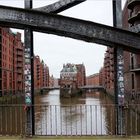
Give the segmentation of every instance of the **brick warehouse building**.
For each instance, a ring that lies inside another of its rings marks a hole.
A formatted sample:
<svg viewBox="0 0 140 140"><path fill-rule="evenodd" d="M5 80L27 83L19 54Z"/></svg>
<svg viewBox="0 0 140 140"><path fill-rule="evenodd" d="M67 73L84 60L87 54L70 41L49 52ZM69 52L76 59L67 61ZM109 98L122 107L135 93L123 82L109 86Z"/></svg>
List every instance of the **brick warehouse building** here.
<svg viewBox="0 0 140 140"><path fill-rule="evenodd" d="M140 83L139 85L140 77L140 55L124 51L124 75L125 93L128 101L135 101L135 103L138 103L140 99ZM123 28L127 30L132 30L135 32L139 33L140 31L139 25L140 23L140 12L139 14L140 8L140 1L136 0L128 0L125 5L123 10L122 17L123 21L122 22L123 24ZM100 77L101 77L102 74L102 78L100 78L100 83L107 89L107 92L113 95L114 95L114 49L108 47L106 52L105 55L104 62L104 66L101 70L100 73Z"/></svg>
<svg viewBox="0 0 140 140"><path fill-rule="evenodd" d="M127 88L125 88L127 95L129 101L132 101L136 103L139 103L140 99L140 65L140 55L138 54L131 53L127 52L124 52L124 69L125 87ZM124 29L128 29L138 33L140 33L140 28L138 28L138 27L140 23L140 1L136 0L128 0L128 1L125 6L123 12L123 27Z"/></svg>
<svg viewBox="0 0 140 140"><path fill-rule="evenodd" d="M100 73L100 83L104 84L101 86L103 86L107 89L105 90L112 95L114 94L114 50L113 48L109 48L108 46L106 53L105 51L104 64L104 68L101 69L103 70L99 71L103 73ZM101 82L101 78L102 76L102 80L105 80ZM104 77L103 75L104 73Z"/></svg>
<svg viewBox="0 0 140 140"><path fill-rule="evenodd" d="M10 94L14 95L15 94L20 93L24 93L24 45L21 40L21 34L19 33L14 33L8 28L4 28L0 27L0 96ZM34 59L34 78L35 84L34 82L35 88L41 89L39 88L43 87L48 87L49 85L49 69L47 65L42 61L41 62L39 56L35 56Z"/></svg>
<svg viewBox="0 0 140 140"><path fill-rule="evenodd" d="M97 73L86 77L86 85L88 85L99 86L100 85L99 80L99 73Z"/></svg>
<svg viewBox="0 0 140 140"><path fill-rule="evenodd" d="M43 62L43 59L42 61L38 55L36 56L34 56L34 84L35 90L38 90L42 88L43 87L49 87L49 78L50 80L49 73L49 69L47 65Z"/></svg>
<svg viewBox="0 0 140 140"><path fill-rule="evenodd" d="M41 70L41 66L40 57L38 56L34 56L34 85L35 89L40 89L41 87L41 83L42 79L41 78L41 73L40 75L41 71L40 68Z"/></svg>
<svg viewBox="0 0 140 140"><path fill-rule="evenodd" d="M16 93L22 92L24 88L24 75L23 71L24 61L23 56L24 58L24 46L22 42L21 41L21 34L19 33L14 33L8 28L1 28L0 26L0 96L9 93L15 94Z"/></svg>
<svg viewBox="0 0 140 140"><path fill-rule="evenodd" d="M49 78L50 80L49 72L49 68L46 64L45 65L43 61L43 87L49 87L49 80L50 82Z"/></svg>
<svg viewBox="0 0 140 140"><path fill-rule="evenodd" d="M86 79L85 68L84 64L74 64L66 63L68 64L64 64L63 67L63 68L60 73L60 80L59 82L61 87L70 86L77 88L81 87L82 86L86 85Z"/></svg>
<svg viewBox="0 0 140 140"><path fill-rule="evenodd" d="M77 82L77 86L80 87L84 85L86 85L86 75L85 68L84 64L76 64L77 72L77 80L78 78Z"/></svg>
<svg viewBox="0 0 140 140"><path fill-rule="evenodd" d="M107 49L105 53L104 59L104 63L102 68L100 69L99 76L99 85L103 86L106 90L107 92L108 93L112 95L113 97L114 95L114 48L111 48L107 47Z"/></svg>
<svg viewBox="0 0 140 140"><path fill-rule="evenodd" d="M103 85L101 86L105 87L105 69L106 68L102 67L99 72L99 85Z"/></svg>

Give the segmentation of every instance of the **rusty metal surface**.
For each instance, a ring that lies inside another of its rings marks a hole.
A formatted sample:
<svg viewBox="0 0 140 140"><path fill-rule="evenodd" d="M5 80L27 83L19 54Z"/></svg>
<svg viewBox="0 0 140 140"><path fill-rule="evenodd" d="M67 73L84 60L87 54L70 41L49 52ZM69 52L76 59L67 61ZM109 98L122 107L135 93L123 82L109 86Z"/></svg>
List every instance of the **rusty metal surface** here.
<svg viewBox="0 0 140 140"><path fill-rule="evenodd" d="M59 1L49 5L38 8L35 8L35 10L42 11L48 13L58 13L70 8L83 2L87 0L59 0Z"/></svg>
<svg viewBox="0 0 140 140"><path fill-rule="evenodd" d="M118 46L118 45L122 47L125 51L126 50L134 52L138 52L140 49L140 36L139 34L124 30L96 23L88 21L72 18L59 15L51 14L37 11L33 10L29 10L20 8L15 8L3 6L0 6L0 25L24 29L24 28L29 27L33 30L35 31L53 34L61 36L70 37L76 39L83 40L88 42L92 42L108 46L114 47L114 44Z"/></svg>

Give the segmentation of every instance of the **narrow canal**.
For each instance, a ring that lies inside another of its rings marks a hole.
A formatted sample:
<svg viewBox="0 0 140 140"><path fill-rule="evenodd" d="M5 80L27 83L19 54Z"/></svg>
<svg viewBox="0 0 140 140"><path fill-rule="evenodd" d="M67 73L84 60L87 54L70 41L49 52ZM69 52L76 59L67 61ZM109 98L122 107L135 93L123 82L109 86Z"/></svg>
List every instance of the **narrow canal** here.
<svg viewBox="0 0 140 140"><path fill-rule="evenodd" d="M85 135L113 135L117 134L126 135L140 135L140 118L139 105L135 105L132 109L130 105L126 108L120 109L115 107L112 100L104 93L100 92L89 92L85 93L80 96L71 98L60 98L59 90L53 90L42 94L35 97L35 135L80 135L78 136ZM26 134L27 118L26 111L24 107L24 103L25 99L22 99L23 104L21 106L21 99L18 98L11 101L9 100L4 104L0 104L0 135L22 135ZM117 114L118 109L121 111ZM119 124L117 126L117 119ZM117 132L116 134L116 130L118 130Z"/></svg>
<svg viewBox="0 0 140 140"><path fill-rule="evenodd" d="M35 97L35 103L38 104L43 104L46 106L36 106L35 111L35 122L36 134L39 135L106 135L111 133L113 134L115 130L115 127L113 123L115 122L114 117L115 112L114 107L112 104L112 102L104 93L100 92L88 92L78 97L68 98L60 98L59 93L60 95L59 90L54 90L40 96Z"/></svg>

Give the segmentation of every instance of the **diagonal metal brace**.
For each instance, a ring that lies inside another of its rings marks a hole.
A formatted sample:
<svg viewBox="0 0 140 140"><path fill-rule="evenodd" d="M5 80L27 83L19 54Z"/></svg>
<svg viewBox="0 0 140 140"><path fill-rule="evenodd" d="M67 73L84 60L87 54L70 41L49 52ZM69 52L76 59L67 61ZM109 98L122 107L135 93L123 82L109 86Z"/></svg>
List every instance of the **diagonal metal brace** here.
<svg viewBox="0 0 140 140"><path fill-rule="evenodd" d="M34 10L41 11L48 13L55 13L55 14L63 11L70 8L83 2L87 0L61 0L59 1L49 5L38 8L34 8Z"/></svg>

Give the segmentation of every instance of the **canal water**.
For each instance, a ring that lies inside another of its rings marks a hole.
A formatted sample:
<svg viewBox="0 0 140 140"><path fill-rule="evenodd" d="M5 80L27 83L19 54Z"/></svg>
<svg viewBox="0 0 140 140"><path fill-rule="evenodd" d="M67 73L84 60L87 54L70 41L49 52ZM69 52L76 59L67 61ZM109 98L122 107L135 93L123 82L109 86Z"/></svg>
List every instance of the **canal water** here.
<svg viewBox="0 0 140 140"><path fill-rule="evenodd" d="M80 96L71 98L60 98L60 91L58 90L54 90L47 92L43 95L35 97L35 103L38 104L35 109L35 124L36 134L39 135L105 135L110 134L115 132L114 116L115 112L111 99L103 93L101 92L87 92ZM42 104L45 106L40 106L38 105Z"/></svg>
<svg viewBox="0 0 140 140"><path fill-rule="evenodd" d="M113 135L117 134L126 135L140 135L140 112L138 111L140 107L139 105L131 106L124 108L116 108L112 101L105 93L101 92L86 92L79 96L71 98L60 98L60 90L53 90L48 92L44 92L43 95L37 95L35 98L35 103L34 107L35 111L35 135L80 135L78 136L85 135ZM8 99L4 105L4 103L0 104L0 135L24 135L26 132L27 120L26 110L24 107L24 98L21 104L19 98L12 100L12 102ZM119 109L119 114L118 112Z"/></svg>

